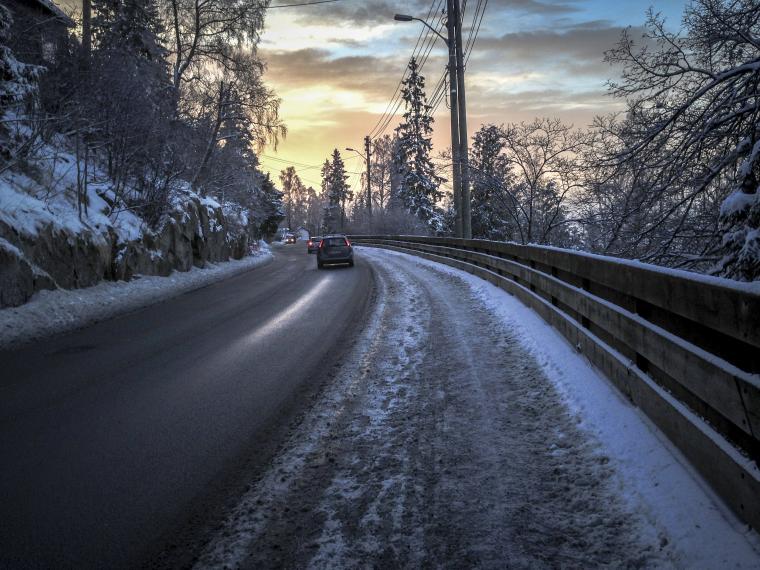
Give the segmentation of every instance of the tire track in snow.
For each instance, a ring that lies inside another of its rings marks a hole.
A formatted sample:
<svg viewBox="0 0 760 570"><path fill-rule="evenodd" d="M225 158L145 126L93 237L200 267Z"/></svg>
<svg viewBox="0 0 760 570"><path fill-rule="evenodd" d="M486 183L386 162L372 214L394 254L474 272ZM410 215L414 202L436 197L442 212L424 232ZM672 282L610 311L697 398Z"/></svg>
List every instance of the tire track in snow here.
<svg viewBox="0 0 760 570"><path fill-rule="evenodd" d="M320 568L379 567L500 567L531 568L608 566L623 567L668 566L667 556L638 515L631 513L615 495L606 459L578 427L538 365L499 320L492 316L459 279L403 258L365 250L377 271L378 302L367 329L335 379L262 479L256 482L199 561L199 566Z"/></svg>

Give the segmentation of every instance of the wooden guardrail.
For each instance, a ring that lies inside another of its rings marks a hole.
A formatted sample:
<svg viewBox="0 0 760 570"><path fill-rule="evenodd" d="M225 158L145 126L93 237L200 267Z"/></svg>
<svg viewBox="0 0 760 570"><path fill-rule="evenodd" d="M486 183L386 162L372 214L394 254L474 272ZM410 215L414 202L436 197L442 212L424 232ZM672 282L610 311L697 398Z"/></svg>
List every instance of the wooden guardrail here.
<svg viewBox="0 0 760 570"><path fill-rule="evenodd" d="M490 282L518 298L559 331L657 425L743 520L760 530L760 306L760 285L735 282L618 259L547 247L498 242L412 236L349 236L353 243L411 253L467 271Z"/></svg>

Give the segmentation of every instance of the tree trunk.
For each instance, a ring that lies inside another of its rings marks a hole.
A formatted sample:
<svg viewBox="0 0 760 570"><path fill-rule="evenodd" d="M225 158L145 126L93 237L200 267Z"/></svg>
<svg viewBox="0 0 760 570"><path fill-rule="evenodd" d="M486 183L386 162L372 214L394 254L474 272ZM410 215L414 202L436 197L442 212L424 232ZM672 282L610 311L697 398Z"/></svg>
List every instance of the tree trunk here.
<svg viewBox="0 0 760 570"><path fill-rule="evenodd" d="M224 115L225 97L226 99L224 81L220 81L219 97L217 107L216 118L208 142L207 146L202 159L192 179L191 185L196 192L199 178L209 162L215 148L217 142L217 138L223 119Z"/></svg>

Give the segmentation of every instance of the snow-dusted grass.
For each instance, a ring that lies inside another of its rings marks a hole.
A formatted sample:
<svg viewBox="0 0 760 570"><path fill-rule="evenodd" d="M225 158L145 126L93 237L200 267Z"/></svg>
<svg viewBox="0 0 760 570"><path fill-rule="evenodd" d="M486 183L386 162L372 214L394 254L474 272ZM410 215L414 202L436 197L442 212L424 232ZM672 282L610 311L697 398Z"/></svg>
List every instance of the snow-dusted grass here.
<svg viewBox="0 0 760 570"><path fill-rule="evenodd" d="M173 272L169 277L151 276L142 276L131 281L105 282L85 289L40 291L27 303L19 307L0 310L0 349L13 348L33 340L73 330L135 310L236 275L271 261L272 255L265 242L261 242L261 249L257 255L221 263L209 264L203 269L195 268L188 272Z"/></svg>
<svg viewBox="0 0 760 570"><path fill-rule="evenodd" d="M538 361L578 420L580 426L597 439L604 452L610 457L621 494L633 509L640 512L671 540L678 565L691 569L740 568L760 568L760 537L741 522L712 491L681 454L641 412L622 397L606 379L555 330L530 309L502 290L479 278L454 268L400 252L384 250L383 254L406 257L417 263L451 275L467 283L484 305L516 332L521 343ZM370 251L359 247L357 253Z"/></svg>

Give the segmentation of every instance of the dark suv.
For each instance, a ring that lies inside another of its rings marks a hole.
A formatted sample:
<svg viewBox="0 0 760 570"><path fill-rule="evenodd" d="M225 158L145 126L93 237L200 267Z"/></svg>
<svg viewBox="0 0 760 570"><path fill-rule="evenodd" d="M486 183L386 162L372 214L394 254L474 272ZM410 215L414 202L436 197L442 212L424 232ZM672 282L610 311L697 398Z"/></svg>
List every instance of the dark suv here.
<svg viewBox="0 0 760 570"><path fill-rule="evenodd" d="M354 264L352 247L345 235L329 235L323 237L317 251L317 263L319 270L328 264L347 264L352 267Z"/></svg>

